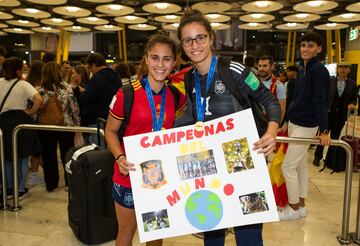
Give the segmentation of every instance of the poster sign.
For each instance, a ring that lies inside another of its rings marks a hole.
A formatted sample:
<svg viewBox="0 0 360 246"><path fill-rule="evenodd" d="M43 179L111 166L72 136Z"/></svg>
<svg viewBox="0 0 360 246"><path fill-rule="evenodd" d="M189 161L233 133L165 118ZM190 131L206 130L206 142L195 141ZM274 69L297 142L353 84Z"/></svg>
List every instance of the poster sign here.
<svg viewBox="0 0 360 246"><path fill-rule="evenodd" d="M278 215L267 167L264 156L252 150L253 143L259 140L251 110L245 110L218 119L206 122L202 129L195 129L194 125L133 136L124 138L126 151L128 160L136 165L136 170L130 173L134 199L136 216L139 235L141 242L170 237L249 224L277 221Z"/></svg>

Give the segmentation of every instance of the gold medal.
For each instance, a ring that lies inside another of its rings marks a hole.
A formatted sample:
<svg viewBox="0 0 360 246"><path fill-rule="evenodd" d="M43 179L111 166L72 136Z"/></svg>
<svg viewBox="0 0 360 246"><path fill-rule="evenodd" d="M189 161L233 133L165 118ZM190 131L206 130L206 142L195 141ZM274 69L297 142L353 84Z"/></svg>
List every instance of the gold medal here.
<svg viewBox="0 0 360 246"><path fill-rule="evenodd" d="M163 131L167 129L164 127L162 127L161 130L163 130Z"/></svg>
<svg viewBox="0 0 360 246"><path fill-rule="evenodd" d="M198 131L202 131L203 130L205 125L204 122L200 121L199 121L195 123L195 130Z"/></svg>

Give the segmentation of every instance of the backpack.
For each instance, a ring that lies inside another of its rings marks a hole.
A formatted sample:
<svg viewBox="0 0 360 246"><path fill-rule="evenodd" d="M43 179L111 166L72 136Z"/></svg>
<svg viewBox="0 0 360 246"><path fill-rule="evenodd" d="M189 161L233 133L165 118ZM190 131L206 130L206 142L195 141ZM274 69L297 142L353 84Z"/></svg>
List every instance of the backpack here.
<svg viewBox="0 0 360 246"><path fill-rule="evenodd" d="M64 124L64 111L62 108L61 104L58 100L57 97L57 93L55 92L53 96L49 97L49 98L45 105L41 110L39 116L39 118L40 124L45 125L56 125L63 126Z"/></svg>
<svg viewBox="0 0 360 246"><path fill-rule="evenodd" d="M236 82L232 77L230 67L231 57L222 57L220 56L218 60L217 66L217 70L220 78L225 86L235 98L236 98L242 109L246 109L251 108L253 113L257 129L260 136L261 136L265 133L267 129L268 121L265 116L262 108L261 104L257 102L254 98L243 93L239 88ZM193 90L193 84L185 82L187 95L191 95ZM192 68L185 76L185 81L189 81L189 76L193 70ZM198 118L194 112L193 112L194 119ZM188 97L192 100L191 96Z"/></svg>
<svg viewBox="0 0 360 246"><path fill-rule="evenodd" d="M120 128L118 133L121 140L124 136L126 127L127 127L130 117L133 104L134 100L134 89L131 83L130 84L124 85L122 88L124 95L123 109L124 111L124 120L123 120ZM178 89L173 85L171 83L167 83L168 87L172 93L174 97L175 103L175 113L179 107L179 103L180 97Z"/></svg>

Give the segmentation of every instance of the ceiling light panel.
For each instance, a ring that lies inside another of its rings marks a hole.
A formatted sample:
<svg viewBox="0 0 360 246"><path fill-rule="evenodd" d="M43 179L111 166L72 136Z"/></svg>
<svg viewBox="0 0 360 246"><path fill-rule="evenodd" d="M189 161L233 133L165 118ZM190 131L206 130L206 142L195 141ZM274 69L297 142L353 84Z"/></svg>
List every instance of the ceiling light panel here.
<svg viewBox="0 0 360 246"><path fill-rule="evenodd" d="M342 14L336 15L329 18L327 19L331 22L353 22L360 21L360 13L344 13Z"/></svg>
<svg viewBox="0 0 360 246"><path fill-rule="evenodd" d="M215 22L219 23L223 22L227 22L231 20L231 17L226 15L214 13L210 13L212 14L206 14L205 17L211 22Z"/></svg>
<svg viewBox="0 0 360 246"><path fill-rule="evenodd" d="M44 11L34 8L16 8L12 10L13 13L17 15L39 19L44 18L48 18L52 15L48 12Z"/></svg>
<svg viewBox="0 0 360 246"><path fill-rule="evenodd" d="M249 12L256 12L263 13L275 11L279 10L283 8L283 4L278 2L272 1L255 1L253 2L245 3L242 7L243 10Z"/></svg>
<svg viewBox="0 0 360 246"><path fill-rule="evenodd" d="M299 3L295 5L294 5L293 9L299 12L317 13L331 10L337 7L338 5L338 3L334 1L327 1L323 0L325 1L308 1Z"/></svg>
<svg viewBox="0 0 360 246"><path fill-rule="evenodd" d="M262 23L245 23L247 24L242 24L238 25L239 30L240 29L251 30L260 30L267 29L271 28L271 25Z"/></svg>
<svg viewBox="0 0 360 246"><path fill-rule="evenodd" d="M141 8L145 11L150 13L163 14L169 14L178 12L182 9L181 8L179 5L171 3L162 2L158 2L156 3L152 3L146 4Z"/></svg>
<svg viewBox="0 0 360 246"><path fill-rule="evenodd" d="M20 5L21 3L19 1L13 0L0 0L0 6L5 7L15 7Z"/></svg>
<svg viewBox="0 0 360 246"><path fill-rule="evenodd" d="M90 17L85 17L76 19L77 22L85 24L94 25L105 25L109 23L110 22L104 19L92 16Z"/></svg>
<svg viewBox="0 0 360 246"><path fill-rule="evenodd" d="M14 17L12 15L7 13L3 12L0 11L0 19L4 19L3 20L7 19L11 19Z"/></svg>
<svg viewBox="0 0 360 246"><path fill-rule="evenodd" d="M8 24L24 27L36 27L40 25L38 23L26 20L9 20L5 22L9 23Z"/></svg>
<svg viewBox="0 0 360 246"><path fill-rule="evenodd" d="M156 21L164 23L179 23L181 19L181 16L177 15L165 15L163 16L158 16L154 18Z"/></svg>
<svg viewBox="0 0 360 246"><path fill-rule="evenodd" d="M318 20L322 17L321 16L317 14L305 13L296 13L298 14L289 15L284 17L283 20L287 22L309 22Z"/></svg>
<svg viewBox="0 0 360 246"><path fill-rule="evenodd" d="M36 32L45 33L58 33L61 31L59 30L51 27L47 27L43 26L44 27L40 27L32 28L32 31Z"/></svg>
<svg viewBox="0 0 360 246"><path fill-rule="evenodd" d="M202 2L191 5L192 9L197 9L203 13L205 14L208 13L219 13L227 11L231 9L232 7L231 5L225 2L215 1L205 1L207 2Z"/></svg>
<svg viewBox="0 0 360 246"><path fill-rule="evenodd" d="M49 19L43 19L39 21L43 23L44 24L54 26L69 26L75 24L71 21L59 18L51 18Z"/></svg>
<svg viewBox="0 0 360 246"><path fill-rule="evenodd" d="M117 22L127 24L139 24L147 22L148 20L142 17L140 17L132 15L128 15L126 16L115 17L117 18L113 19Z"/></svg>
<svg viewBox="0 0 360 246"><path fill-rule="evenodd" d="M306 29L308 26L308 24L300 23L288 22L290 23L286 23L282 24L276 26L277 29L282 30L295 30Z"/></svg>
<svg viewBox="0 0 360 246"><path fill-rule="evenodd" d="M156 26L145 24L138 24L136 25L129 25L128 28L133 30L146 31L156 30L157 28Z"/></svg>
<svg viewBox="0 0 360 246"><path fill-rule="evenodd" d="M133 8L118 4L103 4L105 5L100 5L96 7L96 10L102 13L103 13L114 16L119 16L132 14L132 13L136 11Z"/></svg>
<svg viewBox="0 0 360 246"><path fill-rule="evenodd" d="M91 11L90 11L86 9L75 6L59 6L61 7L57 7L53 8L53 11L58 14L66 16L77 17L85 17L91 15Z"/></svg>
<svg viewBox="0 0 360 246"><path fill-rule="evenodd" d="M350 25L342 23L341 23L325 23L327 24L315 25L314 27L315 29L320 30L337 30L346 28Z"/></svg>
<svg viewBox="0 0 360 246"><path fill-rule="evenodd" d="M66 0L26 0L27 2L36 3L34 4L49 5L61 5L66 3L68 1Z"/></svg>
<svg viewBox="0 0 360 246"><path fill-rule="evenodd" d="M240 20L246 22L266 22L273 21L275 18L276 17L270 14L260 13L253 13L251 14L244 15L239 17Z"/></svg>

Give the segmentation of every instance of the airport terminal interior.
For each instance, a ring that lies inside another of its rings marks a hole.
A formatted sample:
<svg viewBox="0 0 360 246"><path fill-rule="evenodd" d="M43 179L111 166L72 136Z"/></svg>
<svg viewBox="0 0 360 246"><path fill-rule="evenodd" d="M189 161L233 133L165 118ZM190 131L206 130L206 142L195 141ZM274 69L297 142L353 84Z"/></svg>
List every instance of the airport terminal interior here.
<svg viewBox="0 0 360 246"><path fill-rule="evenodd" d="M319 33L323 40L322 50L320 58L332 76L336 76L337 64L346 63L351 69L349 76L359 85L360 81L360 2L356 0L303 1L297 0L260 1L244 0L239 1L229 0L214 1L192 0L144 1L138 0L0 0L0 45L6 49L6 57L17 56L29 67L32 61L42 59L44 54L51 53L58 64L66 60L70 66L79 65L82 58L97 52L105 56L108 68L120 64L130 64L138 67L144 53L145 44L150 36L161 30L165 32L179 44L176 33L182 15L187 8L199 9L207 17L216 34L213 45L213 50L216 55L232 56L237 61L244 62L246 57L251 56L258 58L264 55L273 56L276 65L274 72L278 75L292 65L299 65L301 59L299 39L305 34L312 31ZM263 238L265 246L336 246L342 243L360 246L360 190L359 181L360 165L352 171L352 182L346 187L351 190L348 223L344 222L344 199L346 176L344 171L334 173L328 168L320 171L325 163L320 160L320 166L313 165L315 147L311 146L308 151L307 161L309 172L309 194L306 202L307 216L296 220L272 222L263 224ZM44 184L30 185L28 195L18 203L22 208L18 211L12 211L13 199L7 199L8 208L0 211L0 246L70 246L85 245L76 238L68 223L68 191L64 181L64 171L59 159L60 185L49 193ZM202 234L191 234L164 239L163 246L192 246L203 245ZM360 138L360 118L356 111L350 117L356 121L355 136ZM225 245L230 246L236 245L232 229L228 229ZM136 232L133 242L134 246L142 245ZM115 240L99 244L105 246L114 245ZM43 171L40 167L38 174L43 178ZM344 128L341 135L345 134Z"/></svg>

